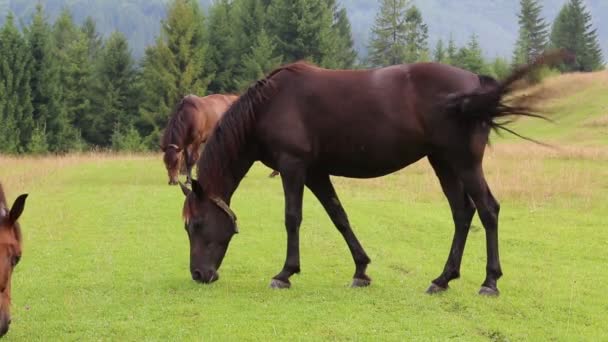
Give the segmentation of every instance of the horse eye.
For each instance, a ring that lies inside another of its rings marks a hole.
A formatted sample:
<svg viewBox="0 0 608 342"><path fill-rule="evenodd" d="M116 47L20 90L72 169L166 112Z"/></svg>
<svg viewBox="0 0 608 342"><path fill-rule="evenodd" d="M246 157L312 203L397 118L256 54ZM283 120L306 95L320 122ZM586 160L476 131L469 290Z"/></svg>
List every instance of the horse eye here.
<svg viewBox="0 0 608 342"><path fill-rule="evenodd" d="M19 262L21 258L21 255L17 255L13 257L11 261L12 266L15 267Z"/></svg>

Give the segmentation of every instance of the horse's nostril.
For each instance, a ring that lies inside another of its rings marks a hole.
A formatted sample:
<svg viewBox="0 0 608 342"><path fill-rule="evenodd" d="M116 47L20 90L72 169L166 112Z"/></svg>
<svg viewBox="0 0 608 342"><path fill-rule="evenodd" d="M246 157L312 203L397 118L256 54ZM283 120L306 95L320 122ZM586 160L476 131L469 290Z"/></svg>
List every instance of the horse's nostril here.
<svg viewBox="0 0 608 342"><path fill-rule="evenodd" d="M196 269L191 272L192 274L192 279L196 281L202 281L202 273L197 269Z"/></svg>

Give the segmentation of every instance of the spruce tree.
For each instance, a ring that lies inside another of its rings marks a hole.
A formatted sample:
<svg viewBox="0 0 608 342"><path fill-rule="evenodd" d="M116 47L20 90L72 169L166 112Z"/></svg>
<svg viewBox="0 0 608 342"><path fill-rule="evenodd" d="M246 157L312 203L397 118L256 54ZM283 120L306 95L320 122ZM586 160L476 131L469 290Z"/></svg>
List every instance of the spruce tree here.
<svg viewBox="0 0 608 342"><path fill-rule="evenodd" d="M407 34L406 17L407 11L410 5L410 0L382 0L380 4L380 9L376 15L375 22L372 28L371 39L369 45L369 62L375 66L383 66L403 63L406 57Z"/></svg>
<svg viewBox="0 0 608 342"><path fill-rule="evenodd" d="M62 141L58 142L60 151L66 151L77 149L81 139L81 132L88 123L87 119L91 112L91 99L94 65L92 65L89 56L89 44L88 37L80 31L76 31L76 40L72 41L66 48L65 52L65 56L67 64L62 67L63 71L63 98L67 113L67 120L71 125L72 129L67 132L66 136L62 137Z"/></svg>
<svg viewBox="0 0 608 342"><path fill-rule="evenodd" d="M83 23L80 29L84 34L87 38L88 44L88 52L91 62L95 62L100 51L102 47L103 41L97 29L96 24L92 17L88 16Z"/></svg>
<svg viewBox="0 0 608 342"><path fill-rule="evenodd" d="M541 16L542 7L537 0L520 0L520 13L518 14L519 32L517 41L515 47L513 61L515 65L527 64L531 62L538 56L542 54L546 47L548 35L548 25Z"/></svg>
<svg viewBox="0 0 608 342"><path fill-rule="evenodd" d="M332 27L337 36L336 57L338 63L337 67L343 69L352 68L357 60L357 53L354 48L354 41L352 35L352 28L345 8L339 8L336 6L334 10L334 23Z"/></svg>
<svg viewBox="0 0 608 342"><path fill-rule="evenodd" d="M412 63L420 61L427 60L429 55L428 50L428 28L426 24L424 24L421 13L416 6L412 6L407 10L405 20L406 35L405 60L406 63Z"/></svg>
<svg viewBox="0 0 608 342"><path fill-rule="evenodd" d="M237 62L234 67L232 88L238 91L244 90L253 81L261 77L273 68L279 65L281 60L275 41L268 32L266 22L266 13L268 5L262 1L256 0L240 0L233 3L232 9L230 13L230 22L233 23L233 49Z"/></svg>
<svg viewBox="0 0 608 342"><path fill-rule="evenodd" d="M64 8L52 26L52 42L54 46L53 55L58 67L58 94L60 94L61 101L56 111L50 112L46 122L46 131L48 135L48 143L50 151L59 152L65 152L77 149L82 145L77 121L83 113L87 113L89 103L88 96L90 89L90 64L88 56L88 44L85 40L86 36L76 27L69 9Z"/></svg>
<svg viewBox="0 0 608 342"><path fill-rule="evenodd" d="M600 69L603 63L602 53L598 42L597 31L593 27L591 15L587 10L582 0L569 0L562 8L559 13L553 24L550 41L553 48L565 48L573 52L576 56L576 61L568 65L563 65L559 68L565 71L592 71Z"/></svg>
<svg viewBox="0 0 608 342"><path fill-rule="evenodd" d="M208 71L215 76L208 85L208 91L211 93L224 93L234 91L234 70L238 62L237 58L240 57L236 53L234 27L231 23L231 13L233 5L229 0L219 0L213 4L210 9L209 22L209 47L207 55L208 59ZM247 46L251 45L250 41Z"/></svg>
<svg viewBox="0 0 608 342"><path fill-rule="evenodd" d="M495 58L491 66L491 72L492 76L499 80L503 79L507 77L511 71L511 68L509 64L509 61L504 58L500 57L496 57L498 58Z"/></svg>
<svg viewBox="0 0 608 342"><path fill-rule="evenodd" d="M456 65L457 59L458 49L453 38L453 34L450 34L450 37L448 42L448 46L446 52L446 56L447 58L446 63L452 65Z"/></svg>
<svg viewBox="0 0 608 342"><path fill-rule="evenodd" d="M433 61L441 63L446 63L448 59L447 52L444 46L443 40L439 39L433 52Z"/></svg>
<svg viewBox="0 0 608 342"><path fill-rule="evenodd" d="M245 55L242 59L242 66L239 73L240 77L237 81L237 86L239 90L245 90L253 81L262 77L272 70L280 65L281 61L281 57L275 54L276 47L269 35L268 36L264 30L258 34L256 41L252 47L250 52Z"/></svg>
<svg viewBox="0 0 608 342"><path fill-rule="evenodd" d="M35 125L36 142L27 150L31 152L42 153L47 148L54 149L54 145L48 143L57 141L57 136L61 134L62 127L54 124L57 117L65 117L65 109L62 104L59 70L53 45L50 26L46 19L44 11L41 5L37 5L31 24L26 30L26 35L31 52L32 60L32 75L30 85L32 93L33 118Z"/></svg>
<svg viewBox="0 0 608 342"><path fill-rule="evenodd" d="M13 153L25 151L27 144L30 140L35 127L32 115L33 109L31 101L31 89L30 85L32 69L31 53L26 40L15 25L13 14L9 13L0 34L0 98L3 98L0 102L0 151L4 152Z"/></svg>
<svg viewBox="0 0 608 342"><path fill-rule="evenodd" d="M137 74L126 37L121 33L114 31L106 41L100 52L98 66L96 70L91 112L85 116L86 120L82 133L83 137L90 143L101 146L110 146L112 133L116 125L126 128L132 126L138 119L138 104L140 99L136 82Z"/></svg>
<svg viewBox="0 0 608 342"><path fill-rule="evenodd" d="M209 75L205 64L208 44L205 28L204 17L197 2L192 0L176 0L169 5L166 18L162 22L160 35L157 39L156 45L147 48L145 53L141 80L144 94L144 100L142 104L141 111L145 124L146 134L148 138L149 147L157 146L160 130L165 126L172 109L181 97L190 94L205 95L207 87L213 75Z"/></svg>
<svg viewBox="0 0 608 342"><path fill-rule="evenodd" d="M285 62L293 62L299 60L307 60L325 67L334 68L338 67L339 63L337 59L337 36L333 28L333 15L326 0L295 1L289 0L275 0L268 8L268 16L274 20L268 21L268 33L275 38L278 54L283 56Z"/></svg>
<svg viewBox="0 0 608 342"><path fill-rule="evenodd" d="M486 64L483 58L483 54L476 34L472 34L466 46L460 48L456 56L456 59L453 65L478 74L486 74L490 73Z"/></svg>

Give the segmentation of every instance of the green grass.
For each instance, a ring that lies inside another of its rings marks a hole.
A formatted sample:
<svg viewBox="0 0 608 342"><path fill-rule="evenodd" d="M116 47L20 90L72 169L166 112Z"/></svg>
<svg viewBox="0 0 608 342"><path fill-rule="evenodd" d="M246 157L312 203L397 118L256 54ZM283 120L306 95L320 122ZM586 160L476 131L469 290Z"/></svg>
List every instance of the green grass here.
<svg viewBox="0 0 608 342"><path fill-rule="evenodd" d="M451 339L467 341L608 340L605 325L608 302L605 298L608 258L608 196L608 103L608 73L567 75L547 81L540 90L554 97L545 104L558 124L549 124L536 120L522 120L513 126L519 132L554 144L558 149L547 149L509 137L498 139L486 155L485 168L489 184L501 204L499 236L504 277L499 281L500 298L482 298L476 294L485 275L485 238L478 218L474 221L463 260L461 279L452 282L449 292L431 297L423 291L440 272L448 254L453 228L449 208L430 167L423 161L394 175L372 180L333 179L356 233L373 261L368 270L374 284L367 289L349 289L354 267L346 245L312 194L306 192L301 237L302 274L292 277L292 289L281 291L268 289L270 278L280 270L285 256L285 234L283 220L283 196L280 180L266 178L269 170L257 164L247 176L236 193L232 205L239 218L241 233L233 239L216 284L205 286L192 282L188 268L189 247L181 218L183 196L178 188L168 186L160 155L135 156L81 155L52 158L0 158L0 176L10 201L23 191L30 194L21 222L25 239L23 258L13 277L13 322L7 340L117 340L124 341L157 340L444 340Z"/></svg>
<svg viewBox="0 0 608 342"><path fill-rule="evenodd" d="M608 156L561 155L528 145L499 145L489 152L486 165L490 185L502 205L500 221L500 246L504 276L499 282L500 298L482 298L476 294L485 274L484 232L476 218L467 244L460 278L447 293L429 297L423 291L440 272L447 256L453 228L449 208L426 161L391 176L367 181L338 179L334 182L355 230L373 261L368 270L374 284L366 289L348 289L354 267L346 245L312 195L306 192L301 233L302 274L293 277L291 290L269 290L270 278L281 269L285 252L282 190L279 179L267 179L268 169L255 165L238 190L232 205L239 218L241 233L233 239L217 283L206 286L191 281L188 269L188 240L180 217L183 196L177 187L168 187L160 156L114 156L100 155L34 159L0 158L0 174L10 202L21 192L31 193L21 222L25 239L23 258L13 277L13 323L6 340L261 340L289 339L306 340L527 340L606 340L605 317L608 307L605 294L608 235L606 216L608 209ZM515 154L525 150L524 158Z"/></svg>

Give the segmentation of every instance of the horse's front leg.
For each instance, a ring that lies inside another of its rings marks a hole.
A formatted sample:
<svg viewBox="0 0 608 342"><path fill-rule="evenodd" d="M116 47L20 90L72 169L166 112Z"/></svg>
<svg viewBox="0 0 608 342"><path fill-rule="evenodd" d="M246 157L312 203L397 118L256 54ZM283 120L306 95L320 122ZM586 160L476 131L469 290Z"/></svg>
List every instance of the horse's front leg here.
<svg viewBox="0 0 608 342"><path fill-rule="evenodd" d="M305 171L303 167L294 166L285 171L281 168L281 175L285 199L285 223L287 234L287 253L285 262L283 268L280 273L273 277L271 284L271 288L289 288L291 284L289 278L295 273L300 273L299 230L302 219L302 207L303 191L305 180Z"/></svg>
<svg viewBox="0 0 608 342"><path fill-rule="evenodd" d="M199 146L201 145L196 143L189 146L183 151L185 151L185 155L187 172L187 184L190 184L192 179L192 170L194 166L198 160L199 156Z"/></svg>

